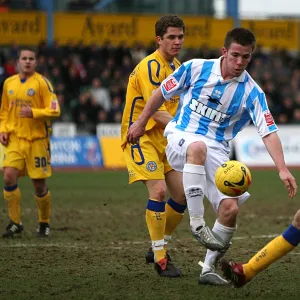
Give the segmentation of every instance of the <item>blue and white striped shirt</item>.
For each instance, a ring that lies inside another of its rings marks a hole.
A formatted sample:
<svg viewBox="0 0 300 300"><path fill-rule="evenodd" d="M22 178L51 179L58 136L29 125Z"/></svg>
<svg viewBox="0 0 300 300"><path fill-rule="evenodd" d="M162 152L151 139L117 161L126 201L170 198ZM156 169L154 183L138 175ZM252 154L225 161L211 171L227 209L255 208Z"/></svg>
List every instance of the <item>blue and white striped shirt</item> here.
<svg viewBox="0 0 300 300"><path fill-rule="evenodd" d="M260 136L263 137L278 130L268 107L264 93L258 85L252 78L246 70L238 77L228 80L224 80L221 74L221 62L222 56L218 59L207 60L205 59L193 59L184 63L172 74L163 81L161 85L161 89L164 97L168 100L176 95L180 95L180 102L175 116L165 129L165 137L171 132L179 130L195 134L199 134L219 142L228 142L232 139L252 120L257 129Z"/></svg>

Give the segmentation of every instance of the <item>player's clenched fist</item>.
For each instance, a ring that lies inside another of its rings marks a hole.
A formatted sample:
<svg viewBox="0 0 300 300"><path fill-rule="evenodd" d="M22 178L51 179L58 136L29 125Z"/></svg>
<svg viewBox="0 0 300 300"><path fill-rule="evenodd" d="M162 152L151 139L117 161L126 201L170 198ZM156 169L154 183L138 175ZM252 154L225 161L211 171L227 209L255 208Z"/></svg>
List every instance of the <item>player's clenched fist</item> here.
<svg viewBox="0 0 300 300"><path fill-rule="evenodd" d="M9 145L8 144L8 134L6 133L0 133L0 143L5 146Z"/></svg>

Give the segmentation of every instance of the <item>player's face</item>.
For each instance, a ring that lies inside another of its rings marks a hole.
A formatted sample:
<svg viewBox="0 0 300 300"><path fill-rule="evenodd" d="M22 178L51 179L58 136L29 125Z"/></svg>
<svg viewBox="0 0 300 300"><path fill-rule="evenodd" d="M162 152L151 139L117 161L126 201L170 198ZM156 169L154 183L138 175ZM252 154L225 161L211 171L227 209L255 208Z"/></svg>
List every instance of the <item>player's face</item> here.
<svg viewBox="0 0 300 300"><path fill-rule="evenodd" d="M182 47L184 40L184 36L183 29L175 27L168 27L167 32L163 35L165 36L161 37L157 36L157 42L159 46L159 48L163 55L169 60L173 60L174 57L178 55Z"/></svg>
<svg viewBox="0 0 300 300"><path fill-rule="evenodd" d="M232 43L228 49L227 48L223 48L222 50L222 54L224 58L223 60L224 66L222 66L222 70L225 74L222 73L223 77L227 77L227 79L240 76L242 73L247 67L247 66L251 59L253 50L252 45L244 46L241 45L236 43Z"/></svg>
<svg viewBox="0 0 300 300"><path fill-rule="evenodd" d="M28 76L32 75L35 71L35 69L37 65L36 57L34 52L27 50L23 50L22 52L21 50L20 56L18 62L19 71L21 75Z"/></svg>

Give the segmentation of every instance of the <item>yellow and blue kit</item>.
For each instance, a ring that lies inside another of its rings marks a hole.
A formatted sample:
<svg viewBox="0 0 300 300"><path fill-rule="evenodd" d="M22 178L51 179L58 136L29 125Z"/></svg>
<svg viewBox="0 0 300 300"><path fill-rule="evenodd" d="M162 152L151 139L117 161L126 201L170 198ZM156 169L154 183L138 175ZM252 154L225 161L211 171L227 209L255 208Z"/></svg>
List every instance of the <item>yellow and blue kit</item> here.
<svg viewBox="0 0 300 300"><path fill-rule="evenodd" d="M49 130L52 118L60 116L60 107L52 86L48 80L36 71L33 75L25 79L21 79L18 74L10 77L5 80L3 90L0 115L1 122L0 127L0 133L9 133L9 139L8 144L5 150L5 158L3 164L4 167L13 167L23 171L25 167L28 175L33 179L45 178L51 176ZM32 110L33 118L26 118L20 117L20 110L22 106L29 106Z"/></svg>
<svg viewBox="0 0 300 300"><path fill-rule="evenodd" d="M126 102L123 114L121 130L121 146L123 150L126 163L129 175L129 183L142 180L150 180L165 179L164 175L172 169L166 160L165 149L167 142L163 134L164 129L159 126L152 118L147 122L145 135L140 138L139 143L134 145L127 143L126 137L129 126L135 122L141 113L152 94L160 85L162 81L180 66L180 62L175 58L171 64L157 51L143 59L136 67L130 76L126 96ZM179 101L179 97L177 96L166 102L159 108L159 111L167 111L173 116L175 115Z"/></svg>

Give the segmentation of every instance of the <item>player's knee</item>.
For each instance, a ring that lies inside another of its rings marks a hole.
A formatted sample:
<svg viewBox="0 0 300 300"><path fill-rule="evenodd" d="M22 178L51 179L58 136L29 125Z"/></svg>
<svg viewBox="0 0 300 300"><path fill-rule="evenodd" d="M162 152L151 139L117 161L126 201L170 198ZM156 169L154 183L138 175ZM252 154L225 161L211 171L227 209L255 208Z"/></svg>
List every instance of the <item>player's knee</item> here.
<svg viewBox="0 0 300 300"><path fill-rule="evenodd" d="M17 178L18 178L16 173L14 172L10 172L9 170L5 170L3 178L5 188L6 187L12 186L17 184Z"/></svg>
<svg viewBox="0 0 300 300"><path fill-rule="evenodd" d="M42 195L46 193L47 191L47 185L45 180L43 179L41 180L33 180L33 183L36 196L37 195Z"/></svg>
<svg viewBox="0 0 300 300"><path fill-rule="evenodd" d="M297 228L298 229L300 229L300 210L298 210L295 215L294 218L293 222L293 226Z"/></svg>
<svg viewBox="0 0 300 300"><path fill-rule="evenodd" d="M150 190L150 194L149 197L150 199L154 199L158 201L164 201L166 197L167 191L166 192L166 187L162 186L157 186L155 187Z"/></svg>
<svg viewBox="0 0 300 300"><path fill-rule="evenodd" d="M201 141L197 141L189 145L187 151L187 163L200 165L204 165L205 163L207 152L207 148L205 143Z"/></svg>
<svg viewBox="0 0 300 300"><path fill-rule="evenodd" d="M224 220L231 223L231 222L235 222L239 211L239 208L236 201L224 200L223 200L220 205L219 210L219 214L222 218Z"/></svg>

